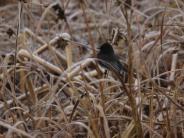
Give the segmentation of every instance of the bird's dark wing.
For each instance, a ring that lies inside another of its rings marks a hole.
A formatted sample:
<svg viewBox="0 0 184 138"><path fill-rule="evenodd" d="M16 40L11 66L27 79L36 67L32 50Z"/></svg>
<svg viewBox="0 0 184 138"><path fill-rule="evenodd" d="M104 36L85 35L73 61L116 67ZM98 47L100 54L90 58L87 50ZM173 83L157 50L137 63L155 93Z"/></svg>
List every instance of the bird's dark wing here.
<svg viewBox="0 0 184 138"><path fill-rule="evenodd" d="M116 63L117 64L113 66L116 66L115 70L116 69L120 71L120 73L124 73L122 72L127 73L128 73L128 69L126 65L121 63L117 57L115 58L117 58ZM113 64L115 63L110 63Z"/></svg>
<svg viewBox="0 0 184 138"><path fill-rule="evenodd" d="M126 67L123 66L119 60L118 57L114 56L116 55L110 56L103 54L104 55L99 55L98 58L104 61L100 61L100 65L101 65L106 68L108 69L112 69L112 68L119 72L119 73L123 73L123 72L127 73L128 72Z"/></svg>

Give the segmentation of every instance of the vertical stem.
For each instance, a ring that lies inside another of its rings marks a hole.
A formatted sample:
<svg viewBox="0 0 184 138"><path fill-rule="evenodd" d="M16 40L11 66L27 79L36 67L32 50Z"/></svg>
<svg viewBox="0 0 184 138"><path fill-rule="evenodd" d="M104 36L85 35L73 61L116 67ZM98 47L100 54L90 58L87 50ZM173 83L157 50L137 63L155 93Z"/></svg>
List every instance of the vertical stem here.
<svg viewBox="0 0 184 138"><path fill-rule="evenodd" d="M133 76L132 59L132 52L131 35L132 35L131 32L131 19L133 11L130 11L130 17L127 15L129 15L126 9L124 7L124 11L122 8L123 11L122 11L126 21L127 25L127 31L128 37L127 35L128 39L127 37L128 43L127 41L128 47L128 77L129 89L125 89L126 92L128 96L132 110L132 115L135 122L136 132L138 138L143 138L142 126L141 123L138 112L135 99L133 96L132 92ZM124 83L121 80L122 84Z"/></svg>
<svg viewBox="0 0 184 138"><path fill-rule="evenodd" d="M89 23L89 19L87 17L85 9L84 0L80 0L80 5L82 9L84 18L85 20L85 22L88 34L90 44L92 47L94 57L95 55L96 57L95 45L94 47L94 42L91 32L89 25L88 21Z"/></svg>

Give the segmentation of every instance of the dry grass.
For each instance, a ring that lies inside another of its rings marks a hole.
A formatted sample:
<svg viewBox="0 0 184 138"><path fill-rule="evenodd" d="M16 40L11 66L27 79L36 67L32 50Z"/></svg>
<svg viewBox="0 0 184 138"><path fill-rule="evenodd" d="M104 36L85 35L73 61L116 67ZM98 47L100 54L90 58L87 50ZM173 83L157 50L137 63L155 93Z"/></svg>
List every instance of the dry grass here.
<svg viewBox="0 0 184 138"><path fill-rule="evenodd" d="M101 1L95 0L91 1L79 0L62 0L54 2L51 0L28 0L16 2L15 0L8 0L0 3L0 52L1 56L0 81L0 137L39 137L68 138L72 137L109 138L131 138L135 137L156 138L180 138L184 137L184 41L184 10L184 2L181 0L142 0L131 2L128 0ZM128 82L124 82L117 71L111 70L107 76L103 74L103 69L99 68L95 58L97 45L109 40L122 61L128 63ZM56 4L60 2L60 9Z"/></svg>

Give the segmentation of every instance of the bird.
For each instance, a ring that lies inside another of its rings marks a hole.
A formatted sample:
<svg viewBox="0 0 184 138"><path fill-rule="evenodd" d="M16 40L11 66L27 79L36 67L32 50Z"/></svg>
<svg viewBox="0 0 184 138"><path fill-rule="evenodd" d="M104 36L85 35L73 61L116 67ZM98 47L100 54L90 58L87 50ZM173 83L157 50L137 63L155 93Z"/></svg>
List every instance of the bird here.
<svg viewBox="0 0 184 138"><path fill-rule="evenodd" d="M121 75L126 74L128 74L128 69L126 65L122 65L122 64L119 60L118 56L115 53L111 44L107 42L104 43L98 47L99 50L97 54L97 59L100 61L98 61L100 65L106 69L110 70L114 70L121 74Z"/></svg>

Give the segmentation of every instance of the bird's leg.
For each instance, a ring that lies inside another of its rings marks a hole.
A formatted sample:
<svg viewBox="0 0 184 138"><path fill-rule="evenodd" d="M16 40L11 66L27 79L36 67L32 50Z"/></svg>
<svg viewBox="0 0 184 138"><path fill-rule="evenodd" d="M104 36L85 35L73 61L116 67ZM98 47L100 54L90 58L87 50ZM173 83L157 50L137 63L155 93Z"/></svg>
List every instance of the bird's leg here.
<svg viewBox="0 0 184 138"><path fill-rule="evenodd" d="M108 70L105 69L104 76L104 78L108 77Z"/></svg>

